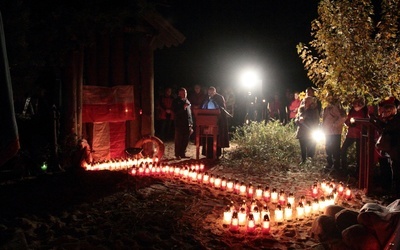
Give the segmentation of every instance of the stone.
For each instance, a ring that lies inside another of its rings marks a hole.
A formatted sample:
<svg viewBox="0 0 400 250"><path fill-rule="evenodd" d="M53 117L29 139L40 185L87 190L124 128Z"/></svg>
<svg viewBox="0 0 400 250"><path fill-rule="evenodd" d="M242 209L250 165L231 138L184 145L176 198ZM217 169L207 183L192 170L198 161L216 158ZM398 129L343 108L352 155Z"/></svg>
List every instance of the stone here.
<svg viewBox="0 0 400 250"><path fill-rule="evenodd" d="M381 249L381 247L378 240L365 226L358 224L355 225L351 226L342 231L342 235L343 241L346 245L352 249L357 250L374 250Z"/></svg>
<svg viewBox="0 0 400 250"><path fill-rule="evenodd" d="M335 222L335 218L331 216L324 215L320 215L322 216L317 217L313 222L310 233L311 233L311 237L319 241L319 242L323 242L340 238L341 236L340 231L338 231Z"/></svg>
<svg viewBox="0 0 400 250"><path fill-rule="evenodd" d="M342 231L347 228L353 225L358 224L357 217L359 213L355 211L348 209L343 209L335 215L335 219L337 228L339 231Z"/></svg>

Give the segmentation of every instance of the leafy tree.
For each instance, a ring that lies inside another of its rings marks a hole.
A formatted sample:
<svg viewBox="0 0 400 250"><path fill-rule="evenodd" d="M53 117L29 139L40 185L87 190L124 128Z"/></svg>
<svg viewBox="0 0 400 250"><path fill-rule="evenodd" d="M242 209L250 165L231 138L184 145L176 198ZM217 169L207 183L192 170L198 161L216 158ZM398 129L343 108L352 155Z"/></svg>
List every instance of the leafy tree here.
<svg viewBox="0 0 400 250"><path fill-rule="evenodd" d="M380 6L369 0L321 0L318 7L319 17L311 23L311 33L313 40L308 45L301 43L297 46L297 50L309 77L319 90L317 95L325 102L328 93L339 98L345 103L349 103L357 96L364 96L369 104L377 103L384 98L390 96L400 97L400 53L399 32L400 0L380 0ZM378 6L382 10L378 16Z"/></svg>

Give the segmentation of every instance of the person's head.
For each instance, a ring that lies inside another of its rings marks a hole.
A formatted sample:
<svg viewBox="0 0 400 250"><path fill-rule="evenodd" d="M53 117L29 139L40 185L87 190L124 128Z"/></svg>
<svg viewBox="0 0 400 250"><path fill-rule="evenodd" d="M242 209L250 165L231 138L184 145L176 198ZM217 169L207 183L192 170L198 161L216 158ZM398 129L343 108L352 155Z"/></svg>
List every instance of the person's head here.
<svg viewBox="0 0 400 250"><path fill-rule="evenodd" d="M386 99L379 104L381 116L383 118L388 118L392 117L397 114L397 112L396 101L394 97L391 97Z"/></svg>
<svg viewBox="0 0 400 250"><path fill-rule="evenodd" d="M300 92L294 92L294 99L297 100L300 98L299 93Z"/></svg>
<svg viewBox="0 0 400 250"><path fill-rule="evenodd" d="M362 97L358 98L356 98L353 102L352 104L353 108L357 111L361 110L365 105L365 99Z"/></svg>
<svg viewBox="0 0 400 250"><path fill-rule="evenodd" d="M196 92L197 94L201 92L201 86L198 84L197 83L194 87L195 94Z"/></svg>
<svg viewBox="0 0 400 250"><path fill-rule="evenodd" d="M178 92L178 96L182 99L185 99L187 96L187 90L184 88L180 88Z"/></svg>
<svg viewBox="0 0 400 250"><path fill-rule="evenodd" d="M314 89L312 87L308 87L307 89L306 87L306 96L309 96L314 97L315 96Z"/></svg>
<svg viewBox="0 0 400 250"><path fill-rule="evenodd" d="M213 96L217 93L216 90L216 88L212 86L211 85L208 89L208 96L212 97Z"/></svg>
<svg viewBox="0 0 400 250"><path fill-rule="evenodd" d="M167 96L171 96L172 92L172 88L171 87L167 87L166 89L165 87L165 95Z"/></svg>
<svg viewBox="0 0 400 250"><path fill-rule="evenodd" d="M309 96L305 98L304 101L304 108L306 109L315 108L315 98L311 96Z"/></svg>

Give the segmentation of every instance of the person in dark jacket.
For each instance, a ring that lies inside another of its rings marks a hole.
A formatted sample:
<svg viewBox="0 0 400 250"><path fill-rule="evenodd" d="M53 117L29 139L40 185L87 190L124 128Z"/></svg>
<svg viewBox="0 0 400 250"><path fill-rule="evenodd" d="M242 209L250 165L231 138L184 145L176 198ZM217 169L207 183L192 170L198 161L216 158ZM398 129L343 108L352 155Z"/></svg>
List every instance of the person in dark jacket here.
<svg viewBox="0 0 400 250"><path fill-rule="evenodd" d="M217 153L217 157L221 156L222 152L222 148L226 148L229 147L229 139L228 124L227 117L228 113L226 107L225 98L221 94L217 93L216 88L211 85L208 89L208 98L202 106L202 109L220 109L220 113L218 117L218 130ZM203 142L202 143L202 155L204 155L208 158L213 158L213 146L212 148L213 143L212 138Z"/></svg>
<svg viewBox="0 0 400 250"><path fill-rule="evenodd" d="M299 165L305 164L309 159L314 157L316 145L315 141L312 137L312 133L318 128L319 122L319 113L317 105L317 101L315 97L309 96L304 99L304 100L299 108L299 111L295 119L295 122L297 126L296 137L299 140L301 152L301 161Z"/></svg>
<svg viewBox="0 0 400 250"><path fill-rule="evenodd" d="M192 116L190 107L191 105L187 97L187 92L185 88L180 88L178 92L178 97L173 100L172 106L172 110L174 114L175 134L174 140L175 146L175 156L177 159L190 158L184 154L186 154L186 149L188 145L191 132L193 132L192 128L193 124Z"/></svg>
<svg viewBox="0 0 400 250"><path fill-rule="evenodd" d="M358 98L352 102L352 106L348 113L344 124L348 127L347 132L345 140L342 145L341 150L341 166L342 170L348 170L348 162L347 160L348 150L354 143L356 146L356 160L357 164L356 167L355 176L358 176L359 169L360 163L360 151L361 129L362 125L354 122L354 119L358 119L369 118L368 108L365 104L365 98Z"/></svg>

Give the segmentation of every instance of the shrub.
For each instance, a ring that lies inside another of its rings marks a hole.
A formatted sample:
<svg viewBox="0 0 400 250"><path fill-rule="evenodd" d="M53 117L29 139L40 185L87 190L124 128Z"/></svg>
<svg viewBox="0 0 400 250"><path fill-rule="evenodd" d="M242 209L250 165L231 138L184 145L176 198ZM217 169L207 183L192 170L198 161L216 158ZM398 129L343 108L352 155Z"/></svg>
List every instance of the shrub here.
<svg viewBox="0 0 400 250"><path fill-rule="evenodd" d="M242 159L246 158L253 161L263 161L280 166L287 166L291 164L299 162L300 152L299 141L295 137L295 127L293 123L290 123L284 126L279 121L269 122L270 123L258 122L253 122L236 128L233 134L232 143L236 144L237 148L231 154L232 159Z"/></svg>

